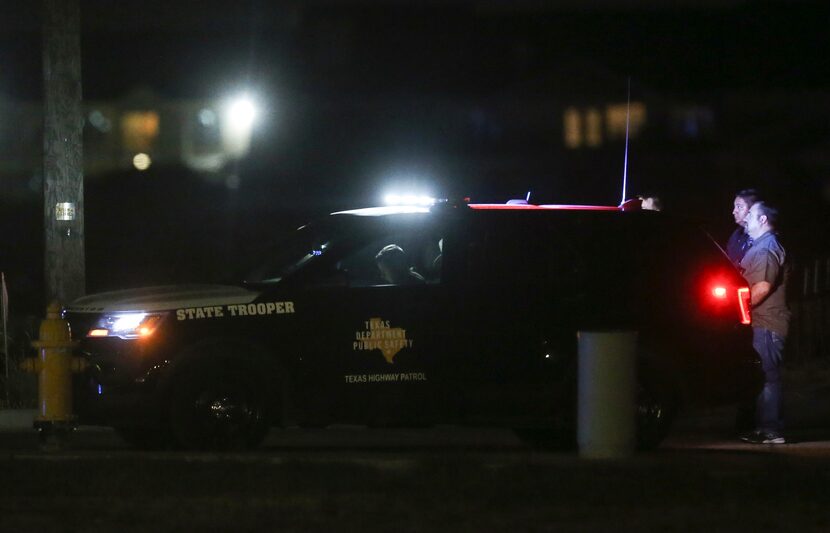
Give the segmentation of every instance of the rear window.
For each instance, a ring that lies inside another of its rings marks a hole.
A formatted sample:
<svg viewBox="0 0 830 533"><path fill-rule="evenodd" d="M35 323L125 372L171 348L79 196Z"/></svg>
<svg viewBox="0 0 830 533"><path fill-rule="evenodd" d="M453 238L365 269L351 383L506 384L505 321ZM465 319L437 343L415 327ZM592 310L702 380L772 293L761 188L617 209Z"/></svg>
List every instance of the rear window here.
<svg viewBox="0 0 830 533"><path fill-rule="evenodd" d="M581 267L581 258L572 235L562 227L561 222L548 217L524 213L497 213L473 221L464 243L466 247L465 253L464 280L468 283L487 285L565 285L574 282Z"/></svg>
<svg viewBox="0 0 830 533"><path fill-rule="evenodd" d="M474 222L469 231L465 269L466 279L470 282L495 285L516 285L541 284L568 287L574 284L591 285L610 294L629 290L634 286L677 286L692 272L713 265L723 267L724 254L707 234L695 225L652 213L585 212L542 213L495 213Z"/></svg>

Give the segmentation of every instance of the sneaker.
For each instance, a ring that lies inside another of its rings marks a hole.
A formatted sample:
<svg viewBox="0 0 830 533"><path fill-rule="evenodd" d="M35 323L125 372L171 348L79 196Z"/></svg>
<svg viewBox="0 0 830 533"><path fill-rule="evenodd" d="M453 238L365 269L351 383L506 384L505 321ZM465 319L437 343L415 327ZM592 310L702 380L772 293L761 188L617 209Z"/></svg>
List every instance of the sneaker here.
<svg viewBox="0 0 830 533"><path fill-rule="evenodd" d="M740 436L742 441L754 444L785 444L786 441L782 434L775 432L755 431L749 434Z"/></svg>
<svg viewBox="0 0 830 533"><path fill-rule="evenodd" d="M743 431L739 433L738 434L738 439L744 442L749 442L754 436L758 432L755 430L751 430L753 431Z"/></svg>

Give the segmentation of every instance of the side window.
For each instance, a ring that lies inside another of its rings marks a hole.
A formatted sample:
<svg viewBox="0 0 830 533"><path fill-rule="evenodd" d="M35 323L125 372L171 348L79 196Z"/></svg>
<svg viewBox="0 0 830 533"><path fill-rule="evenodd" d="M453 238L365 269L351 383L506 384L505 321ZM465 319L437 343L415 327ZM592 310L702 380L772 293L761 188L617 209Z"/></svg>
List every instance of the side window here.
<svg viewBox="0 0 830 533"><path fill-rule="evenodd" d="M476 284L522 286L535 285L574 290L583 268L581 257L573 241L575 235L556 220L523 218L487 221L474 231L467 245L465 276L467 282Z"/></svg>
<svg viewBox="0 0 830 533"><path fill-rule="evenodd" d="M415 232L393 232L373 239L344 256L335 266L338 272L347 278L349 286L356 287L383 286L414 286L441 283L441 259L443 238L439 233L422 230Z"/></svg>

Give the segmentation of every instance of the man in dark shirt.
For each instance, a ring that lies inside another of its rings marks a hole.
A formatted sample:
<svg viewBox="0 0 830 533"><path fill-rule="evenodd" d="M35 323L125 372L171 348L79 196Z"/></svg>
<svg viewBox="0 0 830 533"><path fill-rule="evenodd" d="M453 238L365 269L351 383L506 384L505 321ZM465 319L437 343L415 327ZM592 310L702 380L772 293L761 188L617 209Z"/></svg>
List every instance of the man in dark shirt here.
<svg viewBox="0 0 830 533"><path fill-rule="evenodd" d="M729 238L726 247L727 255L736 267L740 267L740 262L750 245L750 238L746 231L746 217L750 209L754 203L760 200L760 195L755 189L746 189L738 192L734 199L732 212L735 222L738 226Z"/></svg>
<svg viewBox="0 0 830 533"><path fill-rule="evenodd" d="M762 444L785 444L781 411L781 387L780 368L783 357L784 343L789 329L790 313L786 301L787 264L785 250L778 241L774 231L778 211L763 202L755 202L746 216L747 233L753 242L741 261L744 276L750 286L753 335L753 346L760 358L765 377L764 387L756 401L756 430L741 438L748 442Z"/></svg>

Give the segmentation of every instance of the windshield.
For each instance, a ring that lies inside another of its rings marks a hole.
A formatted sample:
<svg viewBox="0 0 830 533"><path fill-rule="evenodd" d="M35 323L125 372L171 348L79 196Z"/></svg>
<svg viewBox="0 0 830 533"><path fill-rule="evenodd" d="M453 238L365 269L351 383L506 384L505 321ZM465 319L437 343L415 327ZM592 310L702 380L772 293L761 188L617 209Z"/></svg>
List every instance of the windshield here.
<svg viewBox="0 0 830 533"><path fill-rule="evenodd" d="M413 267L417 263L421 269L428 254L431 267L438 249L437 238L433 239L430 249L425 249L424 233L429 219L422 215L409 215L400 217L373 217L331 216L299 228L269 250L259 265L242 280L247 284L276 284L301 269L305 270L320 262L328 262L323 256L341 260L330 265L340 275L348 275L353 283L362 283L379 273L375 258L381 248L392 243L404 249L412 258L411 264L406 266Z"/></svg>
<svg viewBox="0 0 830 533"><path fill-rule="evenodd" d="M269 251L266 259L255 269L246 276L244 282L249 283L277 283L287 276L324 255L331 249L332 239L330 228L318 225L306 225L299 228L292 234Z"/></svg>

